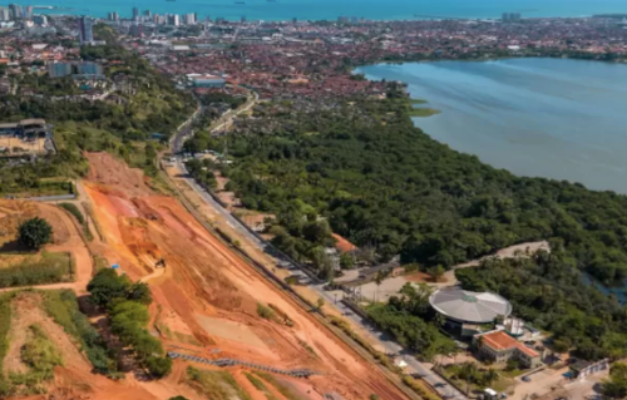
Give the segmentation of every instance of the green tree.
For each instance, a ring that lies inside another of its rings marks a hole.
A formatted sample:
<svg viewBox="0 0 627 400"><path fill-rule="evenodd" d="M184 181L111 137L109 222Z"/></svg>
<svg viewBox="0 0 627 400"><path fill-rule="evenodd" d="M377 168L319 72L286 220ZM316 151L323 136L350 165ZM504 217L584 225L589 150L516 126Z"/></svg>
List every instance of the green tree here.
<svg viewBox="0 0 627 400"><path fill-rule="evenodd" d="M355 264L354 258L351 254L347 253L343 253L340 257L340 266L342 270L350 270L354 268Z"/></svg>
<svg viewBox="0 0 627 400"><path fill-rule="evenodd" d="M627 365L623 363L617 362L611 366L610 373L610 378L604 381L601 385L601 392L605 397L615 399L622 399L627 397Z"/></svg>
<svg viewBox="0 0 627 400"><path fill-rule="evenodd" d="M167 357L162 357L152 356L148 358L146 364L148 369L151 375L156 378L162 378L166 376L171 372L172 366L172 360Z"/></svg>
<svg viewBox="0 0 627 400"><path fill-rule="evenodd" d="M443 276L445 272L445 270L443 266L439 264L429 269L429 273L433 278L435 282L439 282Z"/></svg>
<svg viewBox="0 0 627 400"><path fill-rule="evenodd" d="M52 228L44 218L34 217L22 223L19 227L18 241L21 245L33 250L38 250L45 244L51 241L53 231Z"/></svg>
<svg viewBox="0 0 627 400"><path fill-rule="evenodd" d="M132 285L128 295L128 299L139 302L143 304L148 305L152 303L152 295L148 286L148 285L142 282L137 282Z"/></svg>
<svg viewBox="0 0 627 400"><path fill-rule="evenodd" d="M106 268L99 271L89 283L87 289L91 295L90 300L95 304L101 306L108 306L112 304L114 300L122 300L127 298L131 284L130 280L125 276L118 276L114 269Z"/></svg>

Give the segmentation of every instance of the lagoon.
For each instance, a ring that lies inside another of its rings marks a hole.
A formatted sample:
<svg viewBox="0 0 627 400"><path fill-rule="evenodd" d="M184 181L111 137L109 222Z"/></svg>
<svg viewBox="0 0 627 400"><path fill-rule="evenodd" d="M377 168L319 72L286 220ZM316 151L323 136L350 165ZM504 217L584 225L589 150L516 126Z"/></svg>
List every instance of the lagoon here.
<svg viewBox="0 0 627 400"><path fill-rule="evenodd" d="M448 61L425 63L409 63L398 65L382 64L358 68L356 72L365 74L370 79L400 80L407 83L412 98L429 100L427 107L441 110L443 113L427 118L414 118L415 124L436 140L460 151L476 155L484 162L520 175L543 177L582 183L589 188L599 190L613 190L627 195L627 65L565 59L527 58L474 62Z"/></svg>

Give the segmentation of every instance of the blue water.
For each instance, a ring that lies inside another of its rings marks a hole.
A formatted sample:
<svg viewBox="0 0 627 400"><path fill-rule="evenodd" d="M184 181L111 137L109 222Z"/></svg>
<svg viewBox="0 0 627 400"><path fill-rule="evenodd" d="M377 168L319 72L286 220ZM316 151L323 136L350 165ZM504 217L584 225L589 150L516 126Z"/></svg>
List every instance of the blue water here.
<svg viewBox="0 0 627 400"><path fill-rule="evenodd" d="M433 138L460 151L477 155L483 161L523 176L539 176L582 183L592 189L604 190L608 189L627 194L627 65L562 59L512 59L486 62L461 62L409 63L402 65L376 65L357 69L371 79L401 80L408 83L412 97L429 100L429 107L441 110L442 114L427 118L415 118L414 122Z"/></svg>
<svg viewBox="0 0 627 400"><path fill-rule="evenodd" d="M137 7L141 10L149 9L154 13L181 13L198 12L200 17L223 17L229 19L238 19L244 15L249 19L276 20L287 20L294 17L305 20L335 19L339 16L354 16L377 20L412 19L415 14L445 17L476 18L497 18L504 12L521 12L524 17L576 17L602 13L627 13L627 0L621 0L386 0L278 0L271 2L264 0L245 0L246 5L236 5L234 0L176 0L175 2L163 0L103 0L95 1L73 0L14 0L10 2L23 5L48 5L69 8L70 10L56 12L67 14L87 14L99 17L106 17L107 13L114 11L125 17L131 16L133 6Z"/></svg>

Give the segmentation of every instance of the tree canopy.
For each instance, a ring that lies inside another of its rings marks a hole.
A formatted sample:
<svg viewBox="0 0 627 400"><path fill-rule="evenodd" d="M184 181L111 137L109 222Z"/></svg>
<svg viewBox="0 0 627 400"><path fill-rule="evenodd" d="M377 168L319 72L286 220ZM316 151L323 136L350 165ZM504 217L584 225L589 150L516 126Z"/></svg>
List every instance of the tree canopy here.
<svg viewBox="0 0 627 400"><path fill-rule="evenodd" d="M301 229L306 214L325 216L333 231L361 246L376 246L378 253L383 260L400 253L403 263L417 262L424 269L441 265L444 269L513 244L551 238L560 238L568 252L575 257L576 267L607 283L620 282L627 277L627 197L611 192L596 192L574 183L538 178L519 177L481 163L477 157L457 152L435 141L413 125L407 113L407 99L359 100L340 104L334 109L313 110L293 105L291 109L258 118L227 137L210 140L208 146L219 150L227 139L230 154L236 160L232 165L221 167L230 180L229 189L233 189L246 207L276 214L279 224L286 228L277 239L286 251L304 254L312 247L298 243L301 239L307 241ZM269 124L274 127L271 134L259 127Z"/></svg>
<svg viewBox="0 0 627 400"><path fill-rule="evenodd" d="M53 230L49 223L44 218L34 217L22 223L19 228L18 241L20 244L32 250L38 250L45 244L51 242Z"/></svg>

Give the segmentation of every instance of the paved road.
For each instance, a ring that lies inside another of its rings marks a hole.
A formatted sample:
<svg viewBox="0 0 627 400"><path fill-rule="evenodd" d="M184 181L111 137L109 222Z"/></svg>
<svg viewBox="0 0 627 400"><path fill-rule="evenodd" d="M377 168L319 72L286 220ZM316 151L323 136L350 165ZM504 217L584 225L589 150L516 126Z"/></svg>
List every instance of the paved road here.
<svg viewBox="0 0 627 400"><path fill-rule="evenodd" d="M344 292L335 291L331 292L324 290L324 285L313 281L310 276L296 265L286 260L278 260L278 264L286 268L303 283L308 285L319 295L326 300L326 303L335 307L344 315L358 325L370 332L372 336L388 354L400 355L408 365L408 372L418 375L433 387L444 399L461 400L468 400L466 396L450 385L428 367L420 362L387 334L369 322L353 312L341 301ZM177 162L180 170L185 172L184 181L236 231L259 249L274 256L268 245L253 234L236 219L220 204L188 175L184 164L177 158ZM253 92L254 97L243 106L235 110L228 111L212 126L211 130L215 131L230 123L235 116L247 111L258 101L258 94ZM175 154L181 148L185 138L191 131L186 127L177 134L173 142Z"/></svg>
<svg viewBox="0 0 627 400"><path fill-rule="evenodd" d="M197 100L199 108L197 110L185 123L181 124L181 127L172 139L172 150L175 155L180 152L186 139L193 134L192 127L192 122L202 115L204 108L198 98ZM235 110L227 110L218 120L214 122L210 128L212 132L222 129L225 125L230 124L234 117L240 114L248 111L255 105L258 100L258 93L251 91L252 97L242 106Z"/></svg>
<svg viewBox="0 0 627 400"><path fill-rule="evenodd" d="M410 352L397 343L387 334L369 322L353 312L341 302L343 292L335 291L330 292L323 289L324 285L312 282L308 275L297 266L281 259L280 264L285 266L294 275L298 277L303 283L307 284L331 305L337 308L342 314L371 333L371 336L377 340L382 348L389 354L400 355L408 365L408 372L418 375L432 386L444 399L467 400L466 396L450 385L426 366L413 357ZM268 253L268 245L253 234L236 219L210 195L191 178L187 176L183 178L192 189L210 206L235 230L260 249ZM183 163L178 163L182 171L186 171Z"/></svg>

